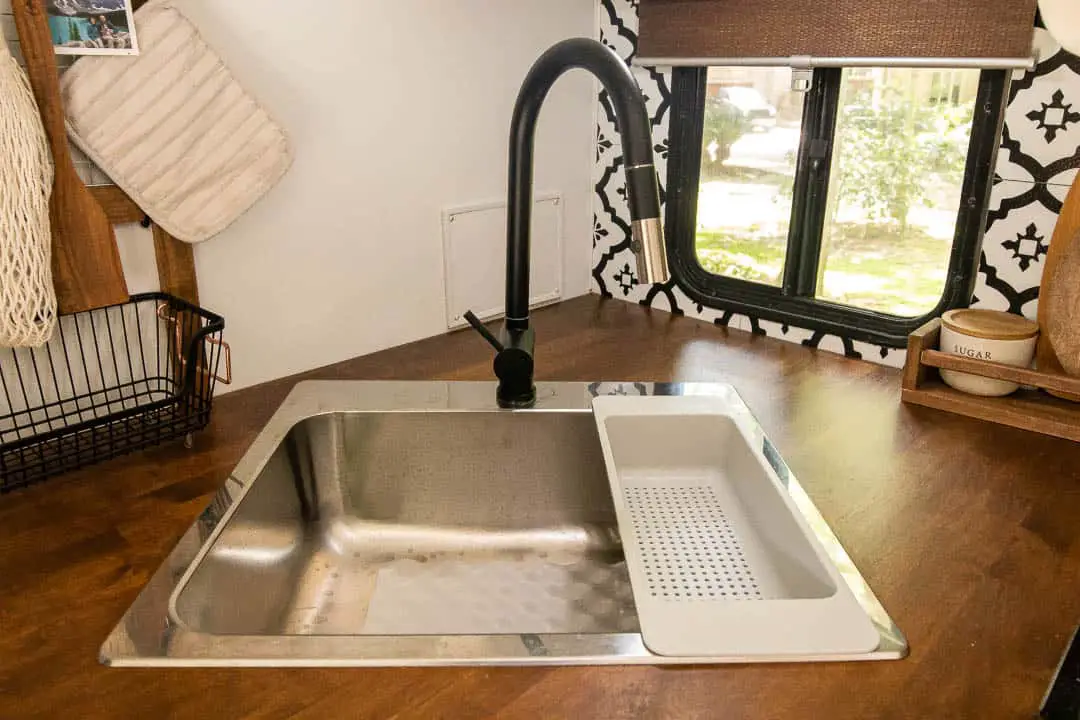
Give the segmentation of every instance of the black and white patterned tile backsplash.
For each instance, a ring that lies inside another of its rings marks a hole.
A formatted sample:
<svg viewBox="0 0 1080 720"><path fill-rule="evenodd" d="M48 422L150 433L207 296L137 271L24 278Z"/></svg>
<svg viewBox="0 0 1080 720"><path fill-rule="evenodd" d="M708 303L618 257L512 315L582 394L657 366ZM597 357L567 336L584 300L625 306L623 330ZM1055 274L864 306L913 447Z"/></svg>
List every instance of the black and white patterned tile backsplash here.
<svg viewBox="0 0 1080 720"><path fill-rule="evenodd" d="M1014 75L994 180L973 305L1035 316L1043 262L1061 205L1080 164L1080 58L1061 50L1044 30L1037 37L1041 61L1033 71ZM615 120L605 91L600 90L594 186L593 288L595 292L741 329L894 366L903 365L903 351L696 305L673 283L651 286L640 284L629 247L629 215L625 199L621 145ZM633 67L633 71L645 95L652 122L657 169L662 181L666 178L670 98L670 70ZM598 0L600 40L629 62L636 48L638 0Z"/></svg>
<svg viewBox="0 0 1080 720"><path fill-rule="evenodd" d="M972 305L1020 313L1033 318L1037 310L1038 288L1050 239L1065 197L1080 166L1080 58L1062 50L1045 31L1039 29L1036 42L1041 60L1033 71L1014 74L995 172L978 281Z"/></svg>

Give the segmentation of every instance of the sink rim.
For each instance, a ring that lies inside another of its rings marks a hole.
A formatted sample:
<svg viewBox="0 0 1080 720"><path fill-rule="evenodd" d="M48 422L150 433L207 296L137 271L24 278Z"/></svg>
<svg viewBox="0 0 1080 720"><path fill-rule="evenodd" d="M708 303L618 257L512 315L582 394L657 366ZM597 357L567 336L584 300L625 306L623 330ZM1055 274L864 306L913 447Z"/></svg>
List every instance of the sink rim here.
<svg viewBox="0 0 1080 720"><path fill-rule="evenodd" d="M214 498L174 548L101 647L100 661L109 666L153 667L168 666L395 666L545 664L691 664L737 662L741 659L656 656L646 648L639 633L459 635L447 636L419 635L217 635L194 630L180 620L174 605L177 597L282 440L295 425L315 416L338 413L435 412L592 413L591 401L597 395L703 395L723 399L732 416L763 441L766 456L812 533L879 633L880 643L873 652L858 655L758 658L789 661L898 659L907 655L907 642L733 387L723 383L562 382L537 384L537 406L523 410L501 410L495 403L495 383L443 381L314 381L299 382L261 431Z"/></svg>

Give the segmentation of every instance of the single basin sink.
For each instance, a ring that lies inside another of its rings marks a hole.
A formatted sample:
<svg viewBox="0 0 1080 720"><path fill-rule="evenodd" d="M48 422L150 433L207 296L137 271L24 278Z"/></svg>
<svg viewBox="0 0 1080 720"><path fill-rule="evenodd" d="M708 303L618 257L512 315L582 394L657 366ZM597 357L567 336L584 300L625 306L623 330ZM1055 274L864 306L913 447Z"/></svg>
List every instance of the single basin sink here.
<svg viewBox="0 0 1080 720"><path fill-rule="evenodd" d="M588 411L482 412L334 412L305 419L290 430L175 598L176 620L198 632L226 635L375 635L632 632L638 627L595 424Z"/></svg>
<svg viewBox="0 0 1080 720"><path fill-rule="evenodd" d="M353 665L663 663L717 661L713 658L655 656L643 643L592 404L597 394L717 395L750 417L730 386L598 383L539 384L536 408L507 412L494 406L494 383L334 382L299 383L254 443L223 488L148 585L102 647L103 662L119 665ZM804 519L881 636L877 649L849 659L892 659L906 654L906 643L778 455L768 458Z"/></svg>

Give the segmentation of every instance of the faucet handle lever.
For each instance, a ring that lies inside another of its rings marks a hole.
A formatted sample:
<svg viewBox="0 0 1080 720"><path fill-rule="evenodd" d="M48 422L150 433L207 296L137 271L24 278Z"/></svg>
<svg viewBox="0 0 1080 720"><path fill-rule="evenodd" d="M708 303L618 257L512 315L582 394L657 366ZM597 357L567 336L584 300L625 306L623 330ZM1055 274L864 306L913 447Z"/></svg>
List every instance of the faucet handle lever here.
<svg viewBox="0 0 1080 720"><path fill-rule="evenodd" d="M492 347L498 352L503 352L505 347L486 327L478 317L470 310L464 313L464 318Z"/></svg>

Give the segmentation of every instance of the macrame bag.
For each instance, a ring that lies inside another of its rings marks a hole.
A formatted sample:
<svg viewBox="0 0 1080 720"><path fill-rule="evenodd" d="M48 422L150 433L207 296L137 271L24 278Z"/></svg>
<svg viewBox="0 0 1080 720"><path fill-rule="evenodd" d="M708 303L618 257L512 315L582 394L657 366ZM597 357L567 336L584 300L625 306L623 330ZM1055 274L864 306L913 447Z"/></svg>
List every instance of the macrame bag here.
<svg viewBox="0 0 1080 720"><path fill-rule="evenodd" d="M35 347L44 344L51 336L56 322L57 302L52 280L49 205L53 179L53 164L37 106L24 71L12 56L5 42L0 39L0 347Z"/></svg>

